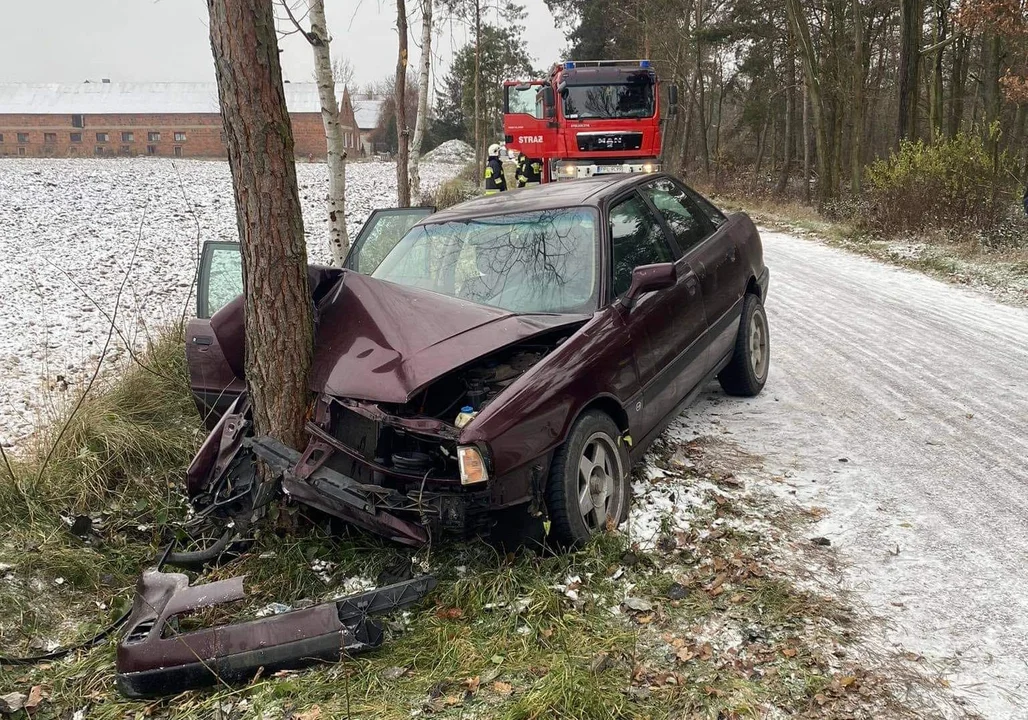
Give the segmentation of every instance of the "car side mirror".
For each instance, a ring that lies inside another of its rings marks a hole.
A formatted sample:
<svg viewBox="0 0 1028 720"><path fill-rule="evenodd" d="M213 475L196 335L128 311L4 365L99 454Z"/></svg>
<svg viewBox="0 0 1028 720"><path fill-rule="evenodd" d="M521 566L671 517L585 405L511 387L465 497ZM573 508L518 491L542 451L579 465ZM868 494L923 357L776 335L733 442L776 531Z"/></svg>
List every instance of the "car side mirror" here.
<svg viewBox="0 0 1028 720"><path fill-rule="evenodd" d="M547 85L543 89L543 99L545 119L556 118L555 95L552 86Z"/></svg>
<svg viewBox="0 0 1028 720"><path fill-rule="evenodd" d="M661 263L636 267L633 271L631 285L621 300L626 307L631 309L642 294L672 287L677 283L677 271L674 263Z"/></svg>

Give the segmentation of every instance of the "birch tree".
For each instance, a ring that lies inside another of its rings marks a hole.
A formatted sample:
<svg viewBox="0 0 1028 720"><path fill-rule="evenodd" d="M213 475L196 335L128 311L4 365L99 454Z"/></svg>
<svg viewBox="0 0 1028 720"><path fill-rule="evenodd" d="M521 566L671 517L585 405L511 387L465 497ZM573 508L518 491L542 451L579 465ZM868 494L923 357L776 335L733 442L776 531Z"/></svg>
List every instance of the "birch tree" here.
<svg viewBox="0 0 1028 720"><path fill-rule="evenodd" d="M410 132L407 126L406 105L406 84L408 53L408 29L405 0L397 0L397 28L399 39L394 91L397 139L398 143L397 162L397 194L399 207L410 207L411 188L408 166Z"/></svg>
<svg viewBox="0 0 1028 720"><path fill-rule="evenodd" d="M329 247L333 264L341 267L348 252L350 243L347 231L345 211L346 167L347 154L340 117L340 106L335 93L335 77L330 46L331 38L328 32L323 0L308 0L310 29L305 31L295 16L287 0L280 0L296 30L300 32L312 47L314 57L315 75L327 145L327 166L329 185L327 200L327 212L329 224Z"/></svg>
<svg viewBox="0 0 1028 720"><path fill-rule="evenodd" d="M410 150L409 168L410 184L410 192L412 197L419 198L421 193L420 160L422 146L428 122L428 98L431 63L433 8L433 0L421 0L422 21L421 44L421 54L419 64L418 97L418 108L414 134Z"/></svg>

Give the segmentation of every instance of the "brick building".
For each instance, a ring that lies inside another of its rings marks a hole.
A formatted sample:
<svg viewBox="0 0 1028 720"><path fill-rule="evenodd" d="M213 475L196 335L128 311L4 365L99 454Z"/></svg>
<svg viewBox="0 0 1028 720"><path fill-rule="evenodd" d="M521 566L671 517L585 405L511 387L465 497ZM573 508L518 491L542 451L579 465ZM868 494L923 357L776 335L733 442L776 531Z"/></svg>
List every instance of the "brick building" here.
<svg viewBox="0 0 1028 720"><path fill-rule="evenodd" d="M0 83L0 156L43 157L96 157L145 155L179 157L226 158L217 88L214 83L104 83L60 84ZM314 83L286 83L284 89L292 124L297 158L323 158L327 152L317 87ZM344 140L351 155L360 154L361 137L349 95L339 84Z"/></svg>
<svg viewBox="0 0 1028 720"><path fill-rule="evenodd" d="M382 148L376 147L373 136L378 129L381 121L381 116L386 107L386 99L369 95L352 101L352 105L355 115L355 123L358 129L359 137L359 154L370 155Z"/></svg>

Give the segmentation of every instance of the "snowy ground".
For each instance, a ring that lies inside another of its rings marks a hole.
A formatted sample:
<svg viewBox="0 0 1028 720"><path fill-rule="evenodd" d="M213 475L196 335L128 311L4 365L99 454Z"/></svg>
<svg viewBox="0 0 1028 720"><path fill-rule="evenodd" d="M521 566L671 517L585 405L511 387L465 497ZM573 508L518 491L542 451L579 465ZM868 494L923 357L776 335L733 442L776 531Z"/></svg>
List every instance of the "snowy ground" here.
<svg viewBox="0 0 1028 720"><path fill-rule="evenodd" d="M1028 501L1028 311L999 304L978 293L788 235L764 231L762 235L772 280L767 307L772 336L772 368L767 387L761 397L745 402L713 391L682 416L680 427L730 439L749 452L764 456L766 469L782 477L780 493L826 511L815 534L829 538L845 562L844 583L884 619L878 640L942 666L951 685L988 719L1028 718Z"/></svg>
<svg viewBox="0 0 1028 720"><path fill-rule="evenodd" d="M188 296L194 274L199 240L236 240L237 234L229 170L226 162L148 159L6 160L0 162L0 252L3 261L0 291L0 442L14 446L66 397L65 382L73 387L91 373L105 340L118 289L127 275L117 325L129 342L144 342L147 330L194 311ZM349 164L347 217L353 234L371 210L396 204L395 165L371 162ZM310 258L323 262L328 260L323 203L328 184L324 165L302 163L297 166ZM423 189L428 190L460 170L449 164L427 164L422 167ZM125 352L115 347L115 358Z"/></svg>

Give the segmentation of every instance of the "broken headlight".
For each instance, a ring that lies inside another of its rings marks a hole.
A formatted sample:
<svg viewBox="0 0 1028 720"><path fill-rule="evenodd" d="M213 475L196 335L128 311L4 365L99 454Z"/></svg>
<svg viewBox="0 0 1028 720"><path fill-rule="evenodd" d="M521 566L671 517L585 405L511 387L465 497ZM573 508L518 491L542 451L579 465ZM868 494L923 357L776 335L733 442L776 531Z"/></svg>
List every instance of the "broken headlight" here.
<svg viewBox="0 0 1028 720"><path fill-rule="evenodd" d="M487 481L489 477L485 458L479 448L474 446L458 446L457 451L461 482L462 485L470 485Z"/></svg>

